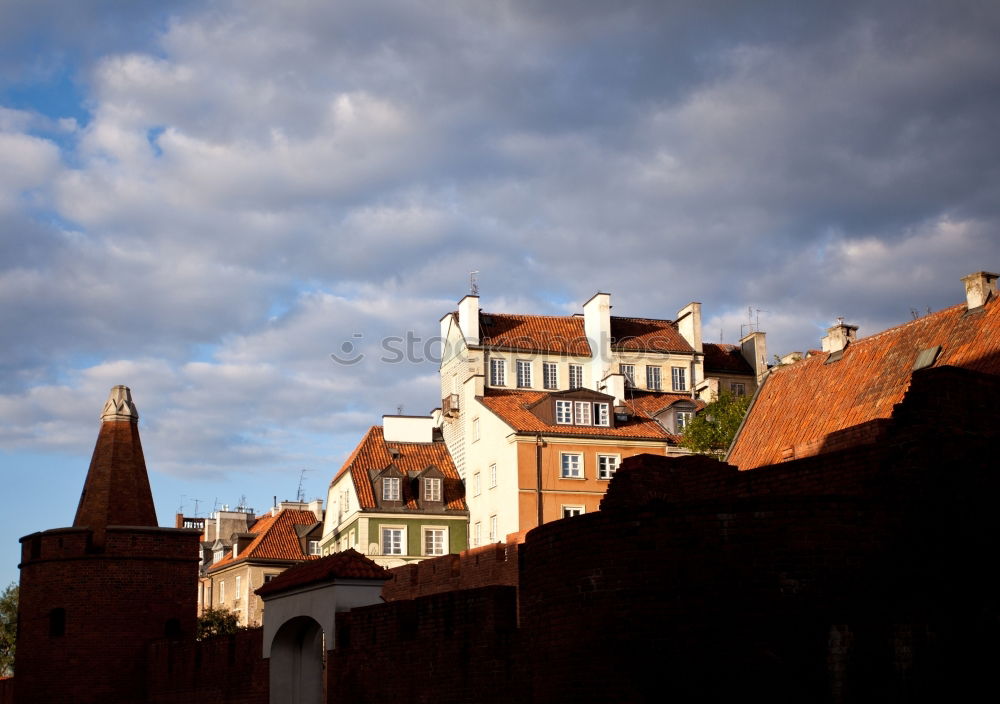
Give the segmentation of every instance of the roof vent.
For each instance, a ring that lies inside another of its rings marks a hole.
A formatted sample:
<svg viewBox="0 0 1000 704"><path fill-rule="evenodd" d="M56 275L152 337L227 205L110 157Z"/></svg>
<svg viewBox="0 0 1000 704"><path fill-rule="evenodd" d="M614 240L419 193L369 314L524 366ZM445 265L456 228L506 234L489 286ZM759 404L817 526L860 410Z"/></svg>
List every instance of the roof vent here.
<svg viewBox="0 0 1000 704"><path fill-rule="evenodd" d="M997 280L1000 276L995 273L981 271L976 273L965 276L961 279L965 285L967 300L967 306L970 310L984 305L989 301L991 297L995 297L997 293Z"/></svg>
<svg viewBox="0 0 1000 704"><path fill-rule="evenodd" d="M397 448L393 447L389 447L388 450L390 456L394 459L398 459L401 455L401 451Z"/></svg>

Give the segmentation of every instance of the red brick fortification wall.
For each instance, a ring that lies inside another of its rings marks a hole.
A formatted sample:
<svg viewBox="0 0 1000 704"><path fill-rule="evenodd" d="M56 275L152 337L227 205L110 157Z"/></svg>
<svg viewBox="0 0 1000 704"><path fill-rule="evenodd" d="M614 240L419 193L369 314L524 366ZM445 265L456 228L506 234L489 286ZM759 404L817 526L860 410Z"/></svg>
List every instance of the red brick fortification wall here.
<svg viewBox="0 0 1000 704"><path fill-rule="evenodd" d="M415 600L394 602L356 609L338 616L336 648L328 657L328 691L330 704L352 704L400 702L503 704L523 701L523 668L518 653L515 588L495 586L422 597Z"/></svg>
<svg viewBox="0 0 1000 704"><path fill-rule="evenodd" d="M0 678L0 704L13 704L14 700L14 683L13 678L7 677L9 678Z"/></svg>
<svg viewBox="0 0 1000 704"><path fill-rule="evenodd" d="M169 634L193 637L196 620L197 558L198 532L170 529L108 527L103 549L93 547L90 530L77 528L48 531L23 537L15 688L17 704L36 702L84 704L144 701L145 643Z"/></svg>
<svg viewBox="0 0 1000 704"><path fill-rule="evenodd" d="M506 544L499 543L480 547L391 569L392 578L383 587L382 596L387 601L405 600L444 592L498 585L516 586L518 582L518 566L519 542L523 542L523 534L511 534Z"/></svg>
<svg viewBox="0 0 1000 704"><path fill-rule="evenodd" d="M221 636L201 641L159 641L149 645L147 678L149 691L147 700L148 704L191 704L195 702L210 702L214 704L268 704L268 671L269 661L262 658L262 628L240 631L230 636Z"/></svg>

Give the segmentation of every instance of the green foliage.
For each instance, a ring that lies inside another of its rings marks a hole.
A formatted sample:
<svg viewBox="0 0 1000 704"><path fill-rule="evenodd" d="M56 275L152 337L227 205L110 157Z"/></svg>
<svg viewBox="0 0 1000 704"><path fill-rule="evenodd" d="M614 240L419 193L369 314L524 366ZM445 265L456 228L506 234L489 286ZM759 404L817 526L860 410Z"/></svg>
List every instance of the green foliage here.
<svg viewBox="0 0 1000 704"><path fill-rule="evenodd" d="M11 583L0 595L0 676L8 676L13 674L17 624L19 587L16 583Z"/></svg>
<svg viewBox="0 0 1000 704"><path fill-rule="evenodd" d="M681 444L693 452L713 456L721 460L730 445L749 406L750 396L737 396L724 392L716 400L710 403L692 419L685 430Z"/></svg>
<svg viewBox="0 0 1000 704"><path fill-rule="evenodd" d="M238 619L236 614L225 609L207 608L198 620L197 637L200 640L220 635L227 635L235 633L239 630Z"/></svg>

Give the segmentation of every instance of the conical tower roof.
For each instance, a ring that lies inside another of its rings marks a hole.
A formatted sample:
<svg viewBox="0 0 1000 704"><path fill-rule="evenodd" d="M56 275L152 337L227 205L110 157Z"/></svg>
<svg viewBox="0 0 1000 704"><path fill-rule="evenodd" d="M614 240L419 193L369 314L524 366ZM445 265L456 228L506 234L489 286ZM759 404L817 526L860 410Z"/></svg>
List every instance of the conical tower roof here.
<svg viewBox="0 0 1000 704"><path fill-rule="evenodd" d="M101 417L102 422L73 526L93 529L97 543L101 543L107 526L158 526L138 429L138 414L128 387L120 385L112 388Z"/></svg>

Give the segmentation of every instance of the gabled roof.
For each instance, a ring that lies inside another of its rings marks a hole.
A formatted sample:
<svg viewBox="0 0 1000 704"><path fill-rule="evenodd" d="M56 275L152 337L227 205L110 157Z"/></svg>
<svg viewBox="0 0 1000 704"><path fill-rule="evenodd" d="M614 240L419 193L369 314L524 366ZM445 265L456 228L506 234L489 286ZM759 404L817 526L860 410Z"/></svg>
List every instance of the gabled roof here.
<svg viewBox="0 0 1000 704"><path fill-rule="evenodd" d="M500 389L488 388L484 397L480 399L481 403L495 414L516 432L525 433L538 433L554 435L573 435L630 439L667 440L673 437L658 423L641 412L627 421L616 423L615 427L565 425L547 423L532 412L529 408L553 394L539 391Z"/></svg>
<svg viewBox="0 0 1000 704"><path fill-rule="evenodd" d="M630 389L626 391L627 398L626 402L636 412L649 417L653 417L659 413L678 403L692 403L697 411L705 407L705 403L699 399L692 399L689 393L682 393L654 392Z"/></svg>
<svg viewBox="0 0 1000 704"><path fill-rule="evenodd" d="M312 526L316 525L316 514L311 511L288 509L282 509L273 515L269 513L257 520L248 532L256 536L252 542L233 559L231 551L221 560L209 566L208 571L212 572L241 561L251 561L255 559L280 560L309 560L317 558L303 553L299 537L296 532L296 526L303 525Z"/></svg>
<svg viewBox="0 0 1000 704"><path fill-rule="evenodd" d="M717 372L754 375L753 369L742 354L740 346L731 344L711 343L703 343L705 373Z"/></svg>
<svg viewBox="0 0 1000 704"><path fill-rule="evenodd" d="M740 432L726 460L743 470L822 452L823 441L834 432L891 417L894 405L901 401L909 385L915 363L923 351L940 346L940 352L931 366L956 366L991 374L1000 374L1000 301L994 299L981 308L968 311L964 303L850 343L839 360L830 362L831 353L820 353L793 364L774 369L760 388Z"/></svg>
<svg viewBox="0 0 1000 704"><path fill-rule="evenodd" d="M544 352L589 357L592 353L586 336L583 318L578 316L554 316L488 313L480 313L480 334L483 346L507 348L521 351Z"/></svg>
<svg viewBox="0 0 1000 704"><path fill-rule="evenodd" d="M392 577L385 569L352 548L345 551L338 552L323 558L288 569L269 582L257 589L255 593L261 596L268 596L301 586L340 579L387 580Z"/></svg>
<svg viewBox="0 0 1000 704"><path fill-rule="evenodd" d="M610 324L612 340L611 345L612 349L630 351L667 353L668 352L692 353L695 351L679 332L674 322L669 320L610 316Z"/></svg>
<svg viewBox="0 0 1000 704"><path fill-rule="evenodd" d="M436 466L444 476L442 487L445 510L467 510L460 477L444 442L439 441L423 443L385 441L382 426L372 426L335 476L332 483L337 481L346 473L350 473L361 508L373 509L377 506L370 472L379 472L392 464L408 477L423 471L429 466ZM415 497L410 496L405 481L403 489L407 508L414 509L418 508Z"/></svg>

